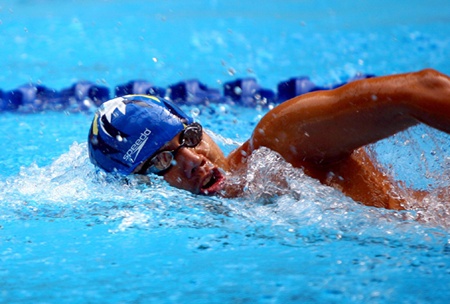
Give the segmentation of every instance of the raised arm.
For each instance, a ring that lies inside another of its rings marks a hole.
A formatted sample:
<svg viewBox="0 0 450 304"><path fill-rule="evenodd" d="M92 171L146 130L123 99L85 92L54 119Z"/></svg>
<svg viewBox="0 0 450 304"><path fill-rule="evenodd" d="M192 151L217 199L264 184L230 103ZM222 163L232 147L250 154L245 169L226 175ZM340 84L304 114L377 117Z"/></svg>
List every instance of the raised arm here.
<svg viewBox="0 0 450 304"><path fill-rule="evenodd" d="M243 161L241 157L249 154L255 149L264 146L278 152L289 162L296 166L306 164L326 165L342 160L356 149L392 135L418 123L422 122L450 134L450 77L433 70L425 70L419 72L372 78L353 82L334 90L314 92L296 97L278 106L266 114L256 127L252 136L242 147L230 155L230 162L236 164Z"/></svg>

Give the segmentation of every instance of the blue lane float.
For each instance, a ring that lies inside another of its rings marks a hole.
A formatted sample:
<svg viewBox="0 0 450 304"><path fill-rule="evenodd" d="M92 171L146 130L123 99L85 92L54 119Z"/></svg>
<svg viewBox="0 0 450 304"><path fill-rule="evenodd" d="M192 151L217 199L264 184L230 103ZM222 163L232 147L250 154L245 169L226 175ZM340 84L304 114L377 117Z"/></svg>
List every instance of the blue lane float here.
<svg viewBox="0 0 450 304"><path fill-rule="evenodd" d="M71 87L64 89L60 92L60 103L62 107L62 110L68 110L74 112L79 112L88 111L99 106L106 101L110 99L110 93L108 87L100 86L88 81L81 81L72 85Z"/></svg>
<svg viewBox="0 0 450 304"><path fill-rule="evenodd" d="M277 84L277 92L260 86L255 78L242 78L227 82L223 84L223 94L217 89L208 87L196 79L181 81L166 88L156 86L145 80L133 80L115 87L113 96L110 96L110 88L87 81L80 81L67 88L58 91L39 84L26 84L10 91L4 91L0 89L0 112L13 111L27 113L39 112L48 110L53 111L85 112L94 110L104 102L114 97L132 94L147 94L169 99L181 105L207 105L213 103L221 103L236 104L248 107L264 107L281 103L296 96L315 91L333 89L356 80L375 77L371 74L357 74L345 82L328 86L319 86L312 82L309 77L303 76L290 78Z"/></svg>
<svg viewBox="0 0 450 304"><path fill-rule="evenodd" d="M166 93L166 89L161 87L154 86L152 83L145 80L132 80L125 84L120 85L115 87L115 96L122 96L132 94L138 94L151 95L161 97L165 97Z"/></svg>
<svg viewBox="0 0 450 304"><path fill-rule="evenodd" d="M310 81L309 77L294 77L279 83L277 88L278 90L278 98L282 100L287 100L300 95L316 90L317 86L311 81Z"/></svg>
<svg viewBox="0 0 450 304"><path fill-rule="evenodd" d="M14 90L4 93L2 97L1 110L12 111L20 110L26 112L36 112L41 111L47 109L47 105L57 103L59 102L58 93L57 91L44 87L46 86L38 85L27 84L21 86Z"/></svg>
<svg viewBox="0 0 450 304"><path fill-rule="evenodd" d="M214 89L210 89L204 84L195 79L189 80L180 82L169 87L167 97L171 100L178 104L195 105L214 103L220 102L221 98L220 90Z"/></svg>
<svg viewBox="0 0 450 304"><path fill-rule="evenodd" d="M234 81L228 82L224 84L224 97L229 98L235 103L249 107L264 106L273 103L277 102L276 94L272 90L263 88L257 83L256 79L252 78L245 78L241 79L238 79Z"/></svg>

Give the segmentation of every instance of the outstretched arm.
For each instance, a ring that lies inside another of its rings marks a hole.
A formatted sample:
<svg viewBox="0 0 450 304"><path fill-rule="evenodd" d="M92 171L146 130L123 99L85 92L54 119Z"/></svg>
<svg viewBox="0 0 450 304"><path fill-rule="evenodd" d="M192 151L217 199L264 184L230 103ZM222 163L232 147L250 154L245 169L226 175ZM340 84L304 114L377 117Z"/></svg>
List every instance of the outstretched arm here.
<svg viewBox="0 0 450 304"><path fill-rule="evenodd" d="M392 135L418 123L422 122L440 130L450 133L450 77L430 69L419 72L372 78L353 82L334 90L314 92L296 97L278 106L266 114L256 127L250 140L229 156L231 165L242 162L242 155L247 155L257 148L264 146L278 152L289 162L296 166L311 164L319 166L331 164L346 158L356 149Z"/></svg>

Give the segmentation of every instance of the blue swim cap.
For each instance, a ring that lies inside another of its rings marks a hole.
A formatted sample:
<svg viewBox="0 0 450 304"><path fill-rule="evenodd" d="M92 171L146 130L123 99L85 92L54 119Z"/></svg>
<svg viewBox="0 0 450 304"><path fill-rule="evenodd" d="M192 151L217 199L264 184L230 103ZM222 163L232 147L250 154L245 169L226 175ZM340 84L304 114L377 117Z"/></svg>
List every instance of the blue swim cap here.
<svg viewBox="0 0 450 304"><path fill-rule="evenodd" d="M88 144L90 159L92 163L108 172L117 172L123 174L131 174L140 163L148 159L165 144L172 139L189 124L193 122L192 118L188 116L172 102L154 96L138 95L127 95L122 97L118 97L108 101L101 105L95 114L89 133Z"/></svg>

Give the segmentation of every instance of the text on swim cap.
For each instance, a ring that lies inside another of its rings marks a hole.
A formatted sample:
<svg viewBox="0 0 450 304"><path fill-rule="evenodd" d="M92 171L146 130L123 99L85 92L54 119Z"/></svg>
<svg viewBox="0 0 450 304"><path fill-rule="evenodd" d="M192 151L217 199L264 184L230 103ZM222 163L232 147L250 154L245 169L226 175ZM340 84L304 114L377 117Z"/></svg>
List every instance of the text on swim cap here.
<svg viewBox="0 0 450 304"><path fill-rule="evenodd" d="M125 154L123 157L124 160L129 162L134 163L143 147L144 147L148 139L148 136L151 134L151 130L150 130L146 128L144 132L142 132L140 136Z"/></svg>

